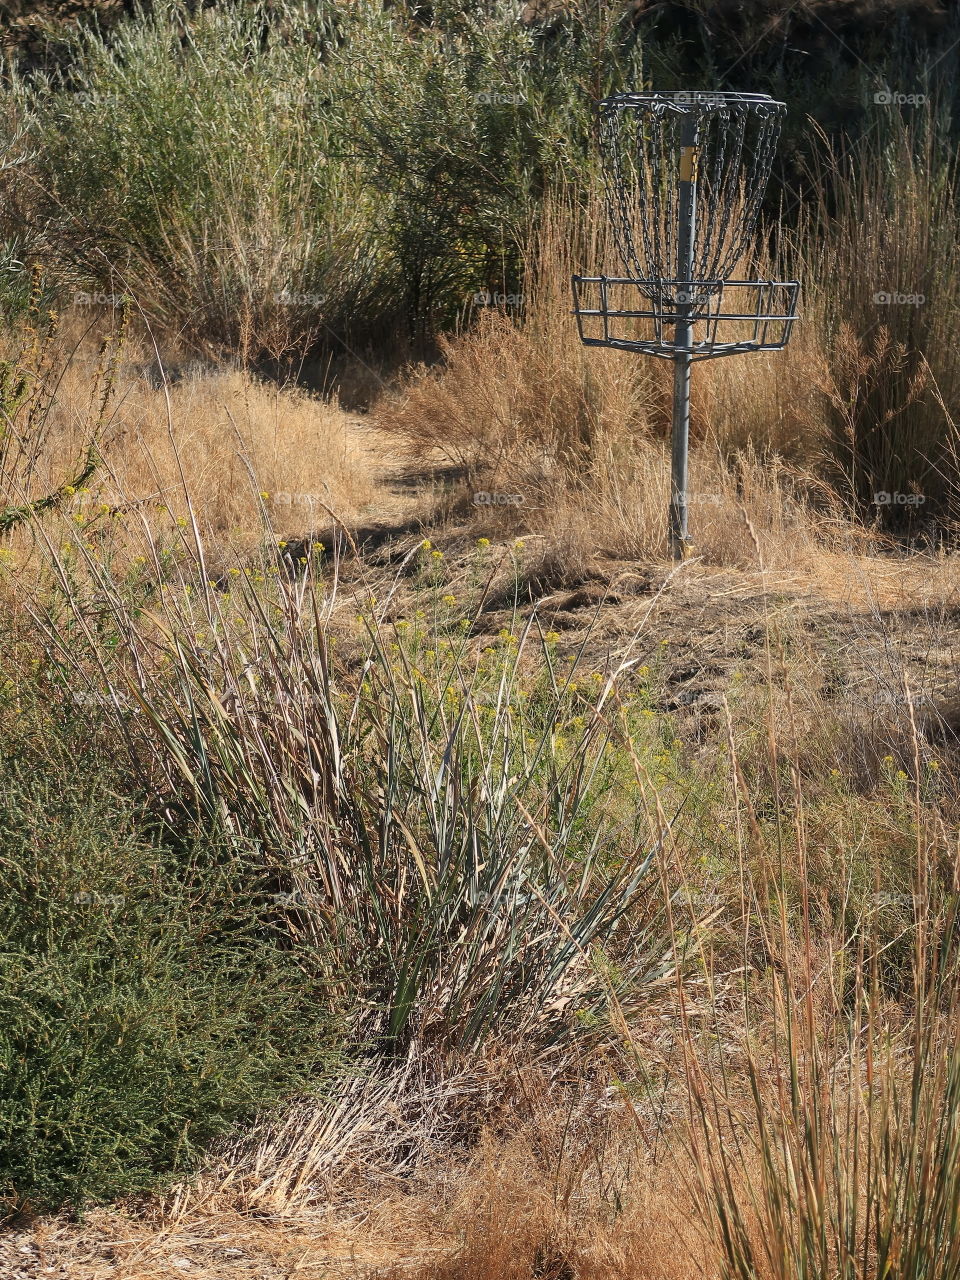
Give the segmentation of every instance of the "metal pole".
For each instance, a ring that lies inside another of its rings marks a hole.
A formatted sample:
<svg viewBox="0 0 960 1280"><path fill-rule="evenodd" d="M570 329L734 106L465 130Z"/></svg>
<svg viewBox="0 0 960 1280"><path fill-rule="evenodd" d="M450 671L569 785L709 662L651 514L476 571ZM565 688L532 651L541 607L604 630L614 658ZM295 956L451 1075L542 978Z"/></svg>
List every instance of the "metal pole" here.
<svg viewBox="0 0 960 1280"><path fill-rule="evenodd" d="M682 560L689 554L687 485L693 324L690 319L695 300L681 298L678 302L675 330L674 391L672 430L671 493L669 513L669 538L671 552L675 560ZM697 139L697 112L691 108L685 115L680 130L678 278L690 282L692 277L696 224Z"/></svg>

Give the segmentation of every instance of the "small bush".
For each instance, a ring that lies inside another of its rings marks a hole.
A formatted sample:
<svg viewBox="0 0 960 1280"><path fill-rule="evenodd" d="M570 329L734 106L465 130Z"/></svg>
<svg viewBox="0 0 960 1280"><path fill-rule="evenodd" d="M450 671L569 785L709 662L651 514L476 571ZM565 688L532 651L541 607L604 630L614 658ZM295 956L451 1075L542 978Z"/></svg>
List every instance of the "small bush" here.
<svg viewBox="0 0 960 1280"><path fill-rule="evenodd" d="M74 1206L147 1190L188 1167L212 1140L246 1117L315 1081L330 1052L332 1026L309 947L291 950L269 917L274 904L252 862L213 843L197 849L172 849L144 830L131 806L112 795L110 779L97 766L68 764L70 752L50 741L48 724L35 760L20 740L15 760L5 743L0 827L0 1195L7 1208Z"/></svg>

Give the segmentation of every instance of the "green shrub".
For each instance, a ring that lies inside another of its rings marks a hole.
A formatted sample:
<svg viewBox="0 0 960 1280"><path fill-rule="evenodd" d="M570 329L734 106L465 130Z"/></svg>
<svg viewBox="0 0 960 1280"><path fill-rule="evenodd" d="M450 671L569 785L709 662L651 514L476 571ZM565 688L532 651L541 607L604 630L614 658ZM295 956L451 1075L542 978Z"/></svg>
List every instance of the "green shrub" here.
<svg viewBox="0 0 960 1280"><path fill-rule="evenodd" d="M81 27L68 41L64 73L22 81L15 95L36 147L40 211L66 279L79 271L106 293L133 293L150 318L199 343L255 356L307 349L315 340L401 331L422 336L457 319L480 290L519 291L520 240L547 178L559 171L578 177L593 157L590 96L596 88L597 58L605 53L603 80L617 85L639 77L635 39L628 37L621 55L616 23L597 42L588 15L572 16L560 30L532 28L518 22L513 7L497 3L481 16L439 5L429 26L415 5L380 10L322 4L245 4L193 12L179 0L168 0L104 33Z"/></svg>
<svg viewBox="0 0 960 1280"><path fill-rule="evenodd" d="M333 1024L310 947L291 948L278 926L276 904L253 862L213 841L193 849L173 848L145 830L131 805L114 796L112 779L94 764L70 764L80 732L69 749L55 741L48 725L32 750L20 732L15 746L5 741L0 810L0 1196L8 1208L74 1206L143 1191L188 1168L211 1141L251 1115L316 1082L331 1053Z"/></svg>
<svg viewBox="0 0 960 1280"><path fill-rule="evenodd" d="M185 6L171 1L119 24L108 38L95 28L79 29L70 40L69 69L61 78L36 78L19 88L36 138L43 195L39 200L66 277L75 270L107 294L133 293L153 323L178 329L197 344L254 355L308 345L324 324L337 328L358 309L372 309L379 277L373 233L374 211L360 189L353 160L341 157L320 69L336 22L321 15L265 38L257 5L189 14Z"/></svg>

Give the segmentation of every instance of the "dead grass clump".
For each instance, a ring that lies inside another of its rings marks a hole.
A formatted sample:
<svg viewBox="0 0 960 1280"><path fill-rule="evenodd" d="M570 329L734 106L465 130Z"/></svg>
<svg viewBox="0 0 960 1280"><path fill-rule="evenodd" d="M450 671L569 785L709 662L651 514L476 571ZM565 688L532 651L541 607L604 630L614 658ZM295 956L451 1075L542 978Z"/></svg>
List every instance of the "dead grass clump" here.
<svg viewBox="0 0 960 1280"><path fill-rule="evenodd" d="M429 1222L428 1245L415 1265L392 1266L376 1273L381 1280L654 1280L694 1280L714 1255L697 1221L685 1155L664 1145L655 1153L644 1143L631 1106L615 1093L605 1099L583 1088L575 1101L543 1095L528 1101L524 1120L514 1116L509 1133L490 1128L457 1167L434 1165L402 1201L389 1201L378 1216L377 1229L399 1213L407 1230L412 1222Z"/></svg>
<svg viewBox="0 0 960 1280"><path fill-rule="evenodd" d="M444 342L442 365L413 369L403 389L379 405L380 424L420 460L444 458L462 471L477 533L542 533L563 545L575 563L596 554L663 557L669 491L669 364L604 348L585 348L579 343L570 313L569 274L584 262L607 263L610 255L603 210L576 211L557 202L547 210L529 253L524 323L498 313L485 315L476 329ZM826 520L816 530L809 503L812 482L780 456L802 453L797 440L808 433L812 390L808 354L787 380L770 360L716 361L738 369L707 371L698 381L695 433L701 440L692 460L691 527L699 554L721 564L756 563L758 546L769 564L795 559L799 547L820 543Z"/></svg>
<svg viewBox="0 0 960 1280"><path fill-rule="evenodd" d="M432 1256L412 1267L393 1267L379 1273L382 1280L654 1280L692 1280L701 1273L699 1261L682 1246L682 1222L668 1218L646 1196L668 1196L676 1205L679 1187L636 1188L619 1210L584 1195L577 1203L565 1202L562 1180L568 1170L556 1171L554 1176L531 1160L530 1153L517 1143L510 1150L488 1145L449 1209L448 1230L457 1243L438 1246Z"/></svg>
<svg viewBox="0 0 960 1280"><path fill-rule="evenodd" d="M146 358L146 346L133 339L114 341L109 331L68 320L63 332L53 332L41 343L7 336L5 353L16 376L25 376L26 396L5 406L18 447L6 462L4 480L9 502L42 496L74 477L93 447L97 463L95 472L62 505L82 532L96 538L130 520L144 520L155 533L186 517L189 504L213 537L240 545L261 539L265 520L281 535L307 532L329 521L329 511L348 517L359 513L373 496L370 459L353 436L350 418L335 405L296 388L274 386L240 370L194 362L178 368Z"/></svg>
<svg viewBox="0 0 960 1280"><path fill-rule="evenodd" d="M133 387L118 412L118 430L113 447L108 443L105 452L120 493L157 494L160 502L180 506L185 490L214 534L244 535L258 528L260 503L264 503L272 524L281 532L308 530L326 519L330 509L340 515L358 512L372 497L372 487L360 455L351 438L348 417L333 404L292 388L278 389L237 370L187 378L168 390Z"/></svg>
<svg viewBox="0 0 960 1280"><path fill-rule="evenodd" d="M779 458L805 471L814 466L827 450L827 395L823 386L827 375L823 355L823 335L805 306L801 322L795 326L788 346L782 351L721 358L700 363L694 372L693 395L697 404L692 430L694 440L715 440L725 455L732 458L742 451L752 451L766 457Z"/></svg>

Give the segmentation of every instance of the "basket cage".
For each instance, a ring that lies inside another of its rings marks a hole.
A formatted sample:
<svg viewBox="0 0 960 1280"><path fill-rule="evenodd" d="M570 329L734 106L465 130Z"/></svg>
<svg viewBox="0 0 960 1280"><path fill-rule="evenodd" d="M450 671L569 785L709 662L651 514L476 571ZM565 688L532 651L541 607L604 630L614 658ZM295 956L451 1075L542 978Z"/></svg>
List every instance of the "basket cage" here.
<svg viewBox="0 0 960 1280"><path fill-rule="evenodd" d="M799 290L798 282L734 278L751 248L786 106L765 95L684 91L673 93L625 93L602 101L599 126L606 206L615 245L626 271L622 277L573 277L574 303L582 340L589 345L610 345L669 357L690 345L678 346L671 331L679 323L691 323L693 358L781 348L789 341ZM681 212L686 213L689 236L684 240Z"/></svg>
<svg viewBox="0 0 960 1280"><path fill-rule="evenodd" d="M575 311L581 341L586 345L615 347L670 358L682 351L689 351L694 361L748 352L780 350L788 343L796 317L799 284L795 281L643 281L621 277L573 277ZM690 327L689 339L682 346L676 343L677 321L685 321Z"/></svg>

